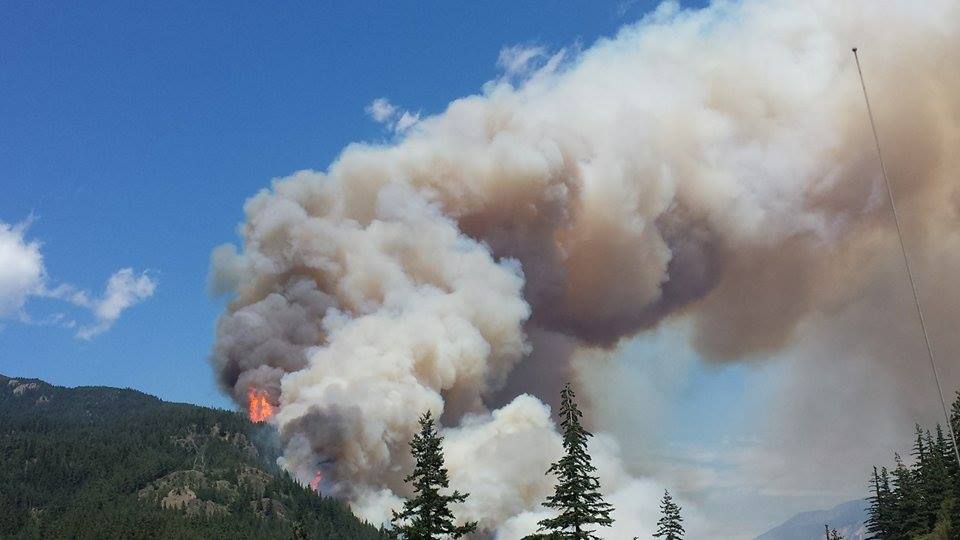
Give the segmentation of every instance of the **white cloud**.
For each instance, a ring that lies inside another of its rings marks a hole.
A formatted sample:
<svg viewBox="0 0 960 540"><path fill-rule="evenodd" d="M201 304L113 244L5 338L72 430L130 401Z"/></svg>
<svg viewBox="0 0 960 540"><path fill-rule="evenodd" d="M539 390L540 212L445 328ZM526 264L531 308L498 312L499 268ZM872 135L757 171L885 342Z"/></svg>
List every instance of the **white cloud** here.
<svg viewBox="0 0 960 540"><path fill-rule="evenodd" d="M379 123L385 123L392 119L397 112L397 108L387 99L382 97L376 99L370 103L366 109L366 111L372 119Z"/></svg>
<svg viewBox="0 0 960 540"><path fill-rule="evenodd" d="M519 84L535 84L557 73L580 53L581 47L579 43L575 43L567 48L562 48L552 53L545 46L535 45L514 45L503 47L498 55L497 66L503 70L503 74L500 78L488 83L485 88L491 90L498 84L502 83Z"/></svg>
<svg viewBox="0 0 960 540"><path fill-rule="evenodd" d="M497 65L502 68L507 75L514 76L521 76L528 73L534 66L537 60L545 57L547 52L546 48L542 46L513 45L504 47L501 50L498 57Z"/></svg>
<svg viewBox="0 0 960 540"><path fill-rule="evenodd" d="M13 226L0 221L0 317L9 316L20 312L28 296L40 287L43 277L43 262L39 243L26 241L24 234L29 225L29 221Z"/></svg>
<svg viewBox="0 0 960 540"><path fill-rule="evenodd" d="M365 112L375 121L383 125L396 134L402 134L408 130L420 121L421 114L419 111L414 113L400 108L390 102L387 98L382 97L374 100L366 107Z"/></svg>
<svg viewBox="0 0 960 540"><path fill-rule="evenodd" d="M144 271L138 277L131 268L124 268L113 274L108 280L105 293L103 297L88 304L97 320L95 324L82 327L77 333L77 337L84 339L89 339L111 328L124 310L152 296L156 287L156 282Z"/></svg>
<svg viewBox="0 0 960 540"><path fill-rule="evenodd" d="M40 242L26 240L25 233L32 220L28 220L14 226L0 221L0 319L16 316L22 323L31 324L53 325L72 329L79 326L76 336L82 339L89 339L110 329L126 309L152 296L157 283L145 271L137 275L132 268L124 268L116 272L108 279L104 294L98 298L94 298L87 292L67 283L52 286L47 282ZM31 296L64 301L90 311L95 322L82 326L62 312L35 320L24 309Z"/></svg>

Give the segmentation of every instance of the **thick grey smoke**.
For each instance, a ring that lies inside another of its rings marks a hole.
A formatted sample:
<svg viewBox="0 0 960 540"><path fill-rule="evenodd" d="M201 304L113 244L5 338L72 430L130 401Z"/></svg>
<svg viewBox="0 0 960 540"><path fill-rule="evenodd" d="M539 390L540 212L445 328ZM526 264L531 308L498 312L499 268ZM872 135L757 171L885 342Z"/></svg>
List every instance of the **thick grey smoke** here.
<svg viewBox="0 0 960 540"><path fill-rule="evenodd" d="M956 171L960 170L960 6L955 2L763 2L746 0L687 12L668 2L651 16L578 54L556 55L515 81L523 65L485 86L482 94L453 101L443 113L420 120L392 145L349 145L326 172L300 171L247 201L242 250L220 247L213 254L213 288L234 295L219 324L212 361L223 388L244 405L249 387L267 391L279 410L273 419L287 445L283 463L306 482L321 470L324 489L349 499L362 514L378 520L407 493L400 479L407 467L406 446L421 410L443 413L453 485L473 494L462 514L508 539L527 531L550 484L542 472L559 450L557 434L541 398L552 399L557 382L572 377L569 356L580 348L608 348L671 317L688 317L692 342L703 357L717 362L757 358L791 346L825 315L890 286L885 273L871 270L891 250L892 229L849 48L861 45L911 242L926 265L941 264L933 252L957 231ZM610 537L630 537L653 525L639 517L655 492L640 479L623 479L616 444L601 436L597 452L622 524ZM885 339L909 339L879 324L868 330ZM863 356L896 370L881 347ZM906 327L908 312L891 321ZM861 316L877 316L876 305Z"/></svg>

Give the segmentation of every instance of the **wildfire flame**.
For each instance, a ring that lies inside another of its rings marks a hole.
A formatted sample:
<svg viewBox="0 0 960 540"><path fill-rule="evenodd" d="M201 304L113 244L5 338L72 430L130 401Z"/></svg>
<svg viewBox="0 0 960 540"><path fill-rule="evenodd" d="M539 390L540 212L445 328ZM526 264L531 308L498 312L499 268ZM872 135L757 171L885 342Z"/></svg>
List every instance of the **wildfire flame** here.
<svg viewBox="0 0 960 540"><path fill-rule="evenodd" d="M322 475L321 471L317 470L313 478L310 482L310 486L313 491L319 491L319 486L322 480Z"/></svg>
<svg viewBox="0 0 960 540"><path fill-rule="evenodd" d="M248 388L248 412L250 420L257 423L264 422L272 416L274 412L274 406L268 401L268 393L265 391Z"/></svg>

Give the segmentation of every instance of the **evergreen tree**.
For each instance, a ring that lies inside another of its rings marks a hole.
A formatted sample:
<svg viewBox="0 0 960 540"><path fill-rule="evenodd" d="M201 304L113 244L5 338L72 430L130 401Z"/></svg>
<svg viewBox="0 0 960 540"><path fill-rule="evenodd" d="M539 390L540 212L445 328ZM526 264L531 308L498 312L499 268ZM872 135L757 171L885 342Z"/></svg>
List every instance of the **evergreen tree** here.
<svg viewBox="0 0 960 540"><path fill-rule="evenodd" d="M870 539L885 540L905 540L922 537L950 538L960 540L960 466L957 462L952 439L946 435L944 428L939 423L933 433L916 425L914 443L911 454L914 463L908 468L904 465L899 455L895 454L896 466L890 474L884 467L880 473L875 470L870 481L871 493L869 500L867 531ZM957 399L953 404L950 424L960 427L960 390Z"/></svg>
<svg viewBox="0 0 960 540"><path fill-rule="evenodd" d="M956 393L956 398L951 407L950 422L953 432L953 437L960 437L960 389ZM953 447L956 442L951 436L947 440L948 448L951 454L948 463L951 476L955 477L960 476L960 463L958 463L957 455ZM960 505L960 500L958 500L958 505Z"/></svg>
<svg viewBox="0 0 960 540"><path fill-rule="evenodd" d="M915 440L911 455L915 460L911 469L918 502L919 502L917 520L920 526L911 530L917 534L927 532L933 519L935 520L935 510L932 511L929 489L931 477L931 459L930 450L925 442L923 430L919 424L915 424Z"/></svg>
<svg viewBox="0 0 960 540"><path fill-rule="evenodd" d="M960 471L960 464L957 460L952 442L950 438L946 436L943 427L938 423L936 427L936 440L935 444L937 452L945 467L947 475L953 480Z"/></svg>
<svg viewBox="0 0 960 540"><path fill-rule="evenodd" d="M914 458L914 463L913 470L916 475L922 476L925 464L927 466L927 447L924 441L923 430L919 424L915 424L915 442L911 454Z"/></svg>
<svg viewBox="0 0 960 540"><path fill-rule="evenodd" d="M895 526L893 538L908 538L915 534L922 534L925 525L922 514L922 501L919 487L913 472L904 465L899 454L895 453L895 462L896 466L892 473L891 485L896 495L893 516Z"/></svg>
<svg viewBox="0 0 960 540"><path fill-rule="evenodd" d="M448 473L444 465L444 459L442 451L442 438L437 431L431 414L428 410L420 418L421 432L414 436L410 444L412 454L416 461L414 471L403 480L407 482L413 482L415 498L405 501L402 512L393 511L392 521L395 534L405 540L427 540L447 537L458 538L476 530L477 522L469 522L459 526L455 525L453 514L449 507L450 504L464 502L469 495L455 491L449 495L442 495L439 490L449 488Z"/></svg>
<svg viewBox="0 0 960 540"><path fill-rule="evenodd" d="M869 498L868 518L865 524L869 535L866 540L885 540L893 538L896 525L893 514L895 510L894 494L890 491L889 474L886 467L882 467L879 472L874 466L870 485L873 492Z"/></svg>
<svg viewBox="0 0 960 540"><path fill-rule="evenodd" d="M293 528L293 540L306 540L308 537L305 529L302 522L295 522Z"/></svg>
<svg viewBox="0 0 960 540"><path fill-rule="evenodd" d="M666 540L682 540L685 531L682 525L681 508L673 500L669 493L666 489L661 504L661 517L658 523L658 527L657 532L652 536Z"/></svg>
<svg viewBox="0 0 960 540"><path fill-rule="evenodd" d="M960 390L957 390L955 400L952 405L950 418L953 431L956 436L960 437Z"/></svg>
<svg viewBox="0 0 960 540"><path fill-rule="evenodd" d="M951 528L951 534L950 538L960 538L960 473L953 478L953 503L950 514Z"/></svg>
<svg viewBox="0 0 960 540"><path fill-rule="evenodd" d="M934 440L930 432L926 431L927 463L923 481L923 492L925 511L928 518L928 529L932 530L936 524L941 507L951 494L951 480L949 476L948 467L943 455L943 451L942 428L941 431L941 440Z"/></svg>
<svg viewBox="0 0 960 540"><path fill-rule="evenodd" d="M562 390L559 414L563 431L563 447L566 453L548 469L547 474L555 474L558 480L554 494L548 497L543 506L559 511L559 515L539 522L541 535L534 537L577 540L596 539L591 525L609 526L614 522L610 515L614 507L604 501L599 491L599 481L594 474L596 470L587 451L587 439L592 435L582 427L580 420L582 413L574 400L575 395L569 383Z"/></svg>

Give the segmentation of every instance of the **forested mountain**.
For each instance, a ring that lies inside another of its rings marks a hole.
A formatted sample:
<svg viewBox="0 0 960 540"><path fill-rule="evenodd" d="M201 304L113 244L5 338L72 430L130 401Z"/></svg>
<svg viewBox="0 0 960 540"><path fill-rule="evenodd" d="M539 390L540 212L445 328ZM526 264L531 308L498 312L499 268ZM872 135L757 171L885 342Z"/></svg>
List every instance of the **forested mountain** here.
<svg viewBox="0 0 960 540"><path fill-rule="evenodd" d="M253 424L238 413L164 401L133 390L101 387L62 388L34 379L15 379L0 375L0 538L282 538L377 539L387 537L383 532L358 520L342 502L321 496L296 482L275 465L276 450L269 444L268 428Z"/></svg>

